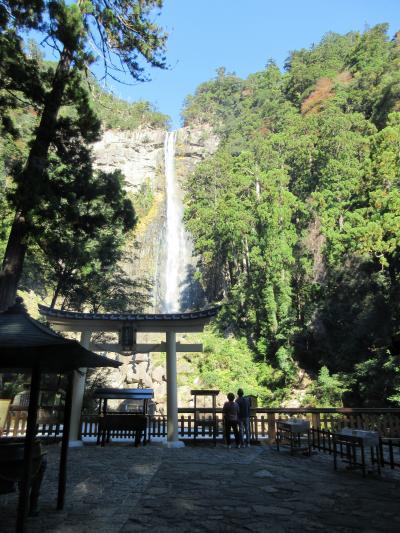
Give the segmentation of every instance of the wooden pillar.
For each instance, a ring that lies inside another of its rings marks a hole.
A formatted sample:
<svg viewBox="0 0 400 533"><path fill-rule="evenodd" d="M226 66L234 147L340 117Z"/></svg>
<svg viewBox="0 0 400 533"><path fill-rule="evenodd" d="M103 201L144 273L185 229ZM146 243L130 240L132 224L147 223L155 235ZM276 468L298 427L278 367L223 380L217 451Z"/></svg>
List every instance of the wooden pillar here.
<svg viewBox="0 0 400 533"><path fill-rule="evenodd" d="M86 375L87 368L81 368L78 370L74 371L71 405L71 419L70 426L69 447L78 447L83 445L80 435L81 423L81 415L83 399L85 389ZM81 344L88 349L91 335L91 331L83 331L81 334Z"/></svg>
<svg viewBox="0 0 400 533"><path fill-rule="evenodd" d="M166 334L167 380L167 446L173 448L185 446L183 442L179 441L178 432L178 416L177 393L177 375L176 352L176 333L173 331L167 331Z"/></svg>
<svg viewBox="0 0 400 533"><path fill-rule="evenodd" d="M16 529L17 533L24 533L26 530L26 520L29 508L29 500L30 482L32 470L33 447L36 436L37 415L40 387L41 371L38 364L32 370L29 401L27 426L24 449L24 454L23 475L21 480L18 505Z"/></svg>
<svg viewBox="0 0 400 533"><path fill-rule="evenodd" d="M66 486L66 481L67 461L69 444L71 413L72 404L73 382L73 371L68 374L68 382L64 413L63 433L60 457L57 504L57 510L62 510L64 506L64 502Z"/></svg>
<svg viewBox="0 0 400 533"><path fill-rule="evenodd" d="M275 442L276 436L276 426L275 413L268 413L268 443L271 444Z"/></svg>

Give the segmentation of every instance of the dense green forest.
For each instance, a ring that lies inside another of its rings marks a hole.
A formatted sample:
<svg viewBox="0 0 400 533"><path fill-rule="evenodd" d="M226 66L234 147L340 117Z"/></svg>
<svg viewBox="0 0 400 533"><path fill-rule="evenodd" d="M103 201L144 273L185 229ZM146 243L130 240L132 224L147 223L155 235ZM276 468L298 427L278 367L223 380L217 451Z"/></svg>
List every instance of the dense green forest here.
<svg viewBox="0 0 400 533"><path fill-rule="evenodd" d="M188 97L183 112L185 124L209 123L219 132L222 142L214 157L198 166L186 187L186 223L194 238L196 251L200 255L199 274L210 300L225 302L219 317L219 329L245 339L257 362L264 362L266 370L262 383L278 397L285 397L298 381L300 367L315 377L308 402L319 405L340 404L363 406L399 405L400 399L400 71L400 36L388 37L386 24L381 24L360 33L341 35L328 33L318 45L290 53L283 72L271 61L265 69L243 80L221 68L214 79L199 86L194 95Z"/></svg>

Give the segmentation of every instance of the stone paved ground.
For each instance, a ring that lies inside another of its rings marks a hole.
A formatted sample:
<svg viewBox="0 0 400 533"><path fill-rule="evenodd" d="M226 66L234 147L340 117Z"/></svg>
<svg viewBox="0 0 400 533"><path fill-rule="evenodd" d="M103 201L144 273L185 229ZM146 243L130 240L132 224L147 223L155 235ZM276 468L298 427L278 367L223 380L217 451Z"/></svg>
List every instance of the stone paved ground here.
<svg viewBox="0 0 400 533"><path fill-rule="evenodd" d="M249 449L228 450L220 446L189 446L179 449L167 449L155 444L144 448L135 448L129 445L113 445L103 448L91 446L70 451L66 509L60 513L55 510L58 448L54 445L48 447L49 466L43 486L40 517L29 519L29 532L86 533L139 533L151 531L157 533L236 532L243 531L280 533L305 531L354 532L400 532L399 500L400 475L385 468L382 478L372 473L364 479L359 471L347 471L342 465L339 471L334 471L331 457L321 454L291 457L285 450L279 453L267 446L255 446ZM13 531L16 495L0 496L0 531L6 533Z"/></svg>

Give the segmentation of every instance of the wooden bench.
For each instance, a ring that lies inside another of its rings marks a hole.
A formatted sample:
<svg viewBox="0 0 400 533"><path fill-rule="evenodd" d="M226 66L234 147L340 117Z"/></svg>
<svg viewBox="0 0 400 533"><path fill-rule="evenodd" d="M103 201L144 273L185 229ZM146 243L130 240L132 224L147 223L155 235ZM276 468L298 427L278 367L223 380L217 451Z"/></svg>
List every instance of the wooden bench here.
<svg viewBox="0 0 400 533"><path fill-rule="evenodd" d="M104 446L110 440L111 432L125 432L134 433L135 440L134 443L136 447L139 445L143 435L143 445L146 445L147 441L148 415L129 413L124 414L122 413L107 413L99 416L99 429L98 433L97 444L101 442L101 446Z"/></svg>

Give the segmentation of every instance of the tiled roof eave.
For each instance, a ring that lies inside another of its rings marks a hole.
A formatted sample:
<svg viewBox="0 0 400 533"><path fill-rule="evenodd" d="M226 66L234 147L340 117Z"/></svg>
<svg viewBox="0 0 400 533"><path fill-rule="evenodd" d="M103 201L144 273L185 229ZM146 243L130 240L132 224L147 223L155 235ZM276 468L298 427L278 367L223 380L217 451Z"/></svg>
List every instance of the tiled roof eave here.
<svg viewBox="0 0 400 533"><path fill-rule="evenodd" d="M135 314L131 313L89 313L66 311L56 309L52 309L43 305L39 305L40 313L44 316L50 318L56 318L74 320L98 320L126 322L145 321L152 321L156 322L167 321L175 321L209 319L217 315L219 311L220 307L216 307L199 311L184 313L158 314L147 314L139 313Z"/></svg>

